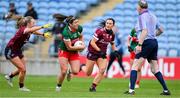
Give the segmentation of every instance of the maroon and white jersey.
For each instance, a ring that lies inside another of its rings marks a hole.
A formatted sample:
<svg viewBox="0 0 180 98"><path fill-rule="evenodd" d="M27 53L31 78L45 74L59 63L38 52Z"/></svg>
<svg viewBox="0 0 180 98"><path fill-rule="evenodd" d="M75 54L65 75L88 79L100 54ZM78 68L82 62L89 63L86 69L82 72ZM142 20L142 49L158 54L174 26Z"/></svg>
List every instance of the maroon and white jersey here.
<svg viewBox="0 0 180 98"><path fill-rule="evenodd" d="M114 41L115 35L113 34L108 34L106 30L103 28L98 28L94 34L93 36L96 40L97 38L96 45L102 50L100 51L106 52L108 44ZM97 51L92 47L90 43L89 42L88 50L89 52L98 53L98 51Z"/></svg>
<svg viewBox="0 0 180 98"><path fill-rule="evenodd" d="M7 45L7 47L11 48L13 50L21 50L21 49L25 43L29 40L30 34L31 33L24 33L24 31L26 27L20 27L17 31L13 38L11 38Z"/></svg>

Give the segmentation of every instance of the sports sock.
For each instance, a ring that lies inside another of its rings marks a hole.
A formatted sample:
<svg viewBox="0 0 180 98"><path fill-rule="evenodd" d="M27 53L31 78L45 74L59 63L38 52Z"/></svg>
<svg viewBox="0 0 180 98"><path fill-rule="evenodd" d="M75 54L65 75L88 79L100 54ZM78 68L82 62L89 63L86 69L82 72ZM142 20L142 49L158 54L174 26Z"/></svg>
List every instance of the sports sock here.
<svg viewBox="0 0 180 98"><path fill-rule="evenodd" d="M58 88L59 87L63 86L61 84L57 84Z"/></svg>
<svg viewBox="0 0 180 98"><path fill-rule="evenodd" d="M21 88L24 87L24 83L19 83L19 87Z"/></svg>
<svg viewBox="0 0 180 98"><path fill-rule="evenodd" d="M158 80L162 86L164 90L168 90L168 89L162 75L161 72L157 72L155 75L155 76Z"/></svg>
<svg viewBox="0 0 180 98"><path fill-rule="evenodd" d="M92 83L91 87L94 88L96 88L97 84L93 83Z"/></svg>
<svg viewBox="0 0 180 98"><path fill-rule="evenodd" d="M137 71L136 70L132 70L130 76L130 89L134 90L135 86L135 84L137 77Z"/></svg>
<svg viewBox="0 0 180 98"><path fill-rule="evenodd" d="M9 76L11 78L13 78L15 75L11 73Z"/></svg>

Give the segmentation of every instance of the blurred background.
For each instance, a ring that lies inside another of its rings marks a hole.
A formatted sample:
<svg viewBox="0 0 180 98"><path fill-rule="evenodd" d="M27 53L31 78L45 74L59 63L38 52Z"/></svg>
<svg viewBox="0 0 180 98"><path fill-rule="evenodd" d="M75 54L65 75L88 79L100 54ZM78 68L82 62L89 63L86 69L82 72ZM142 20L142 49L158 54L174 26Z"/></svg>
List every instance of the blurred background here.
<svg viewBox="0 0 180 98"><path fill-rule="evenodd" d="M6 18L11 9L17 9L15 14L24 16L31 15L27 13L28 9L31 10L32 7L36 14L34 17L37 21L37 25L42 25L48 23L56 24L56 20L53 18L53 14L60 13L66 15L71 15L79 17L80 25L84 26L83 27L83 33L85 41L86 46L87 46L94 32L97 27L99 22L103 19L110 17L114 18L116 22L116 26L118 30L119 38L121 39L123 52L125 58L129 58L129 54L126 43L127 38L132 28L134 27L137 20L137 16L138 14L136 10L137 2L139 0L30 0L32 1L26 0L0 0L0 48L0 73L7 73L10 69L5 68L1 65L8 65L8 64L4 57L4 49L9 40L13 37L16 31L15 25L16 21ZM160 22L164 28L164 32L161 36L157 38L159 43L159 49L158 53L159 57L164 58L175 58L179 61L180 51L180 32L179 34L180 26L180 0L148 0L148 6L150 11L154 12L157 16ZM24 47L25 57L29 60L28 64L32 65L36 65L36 61L40 66L44 62L43 64L47 64L58 65L57 57L57 53L55 51L54 42L54 38L50 39L44 39L40 37L32 35L28 43ZM84 56L86 55L87 49L80 53ZM46 31L51 31L50 29ZM110 48L108 52L109 55Z"/></svg>

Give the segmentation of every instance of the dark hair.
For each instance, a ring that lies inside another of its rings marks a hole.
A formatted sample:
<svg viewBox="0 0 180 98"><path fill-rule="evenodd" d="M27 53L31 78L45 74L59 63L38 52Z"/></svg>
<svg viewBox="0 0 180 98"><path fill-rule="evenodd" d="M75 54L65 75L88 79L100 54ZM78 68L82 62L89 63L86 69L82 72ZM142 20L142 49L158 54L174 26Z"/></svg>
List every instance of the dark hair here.
<svg viewBox="0 0 180 98"><path fill-rule="evenodd" d="M57 14L57 13L53 15L53 18L59 21L63 21L68 17L66 16L61 14Z"/></svg>
<svg viewBox="0 0 180 98"><path fill-rule="evenodd" d="M10 2L9 5L9 6L14 7L15 7L15 3L14 2Z"/></svg>
<svg viewBox="0 0 180 98"><path fill-rule="evenodd" d="M31 19L34 19L30 16L26 16L28 17L21 17L17 20L16 27L17 28L19 28L23 26L27 26L27 24L31 22Z"/></svg>
<svg viewBox="0 0 180 98"><path fill-rule="evenodd" d="M59 21L64 21L68 24L72 24L74 20L78 19L77 18L71 15L70 16L66 16L62 14L57 13L53 15L53 18L57 19Z"/></svg>
<svg viewBox="0 0 180 98"><path fill-rule="evenodd" d="M112 20L113 21L113 25L115 25L115 20L112 18L107 18L106 20L102 20L99 24L100 27L105 27L107 19L108 20Z"/></svg>
<svg viewBox="0 0 180 98"><path fill-rule="evenodd" d="M146 9L148 8L148 4L146 0L139 0L138 3L138 4L141 8Z"/></svg>
<svg viewBox="0 0 180 98"><path fill-rule="evenodd" d="M69 16L66 20L66 21L68 24L72 24L74 21L74 20L78 19L77 18L73 16Z"/></svg>
<svg viewBox="0 0 180 98"><path fill-rule="evenodd" d="M32 2L28 1L30 2L27 2L28 7L29 6L32 6L33 5Z"/></svg>

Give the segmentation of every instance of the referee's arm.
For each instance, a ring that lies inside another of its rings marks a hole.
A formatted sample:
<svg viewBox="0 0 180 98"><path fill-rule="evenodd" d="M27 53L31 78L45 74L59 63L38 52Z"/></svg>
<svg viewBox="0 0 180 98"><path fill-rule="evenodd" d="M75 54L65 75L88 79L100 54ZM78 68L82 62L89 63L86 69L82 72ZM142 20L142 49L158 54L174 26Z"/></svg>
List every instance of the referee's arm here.
<svg viewBox="0 0 180 98"><path fill-rule="evenodd" d="M143 29L140 35L139 42L139 44L143 45L141 44L143 43L145 38L146 38L148 31L147 33L147 29Z"/></svg>
<svg viewBox="0 0 180 98"><path fill-rule="evenodd" d="M163 32L163 27L161 26L157 29L156 34L156 36L158 36L162 34Z"/></svg>

